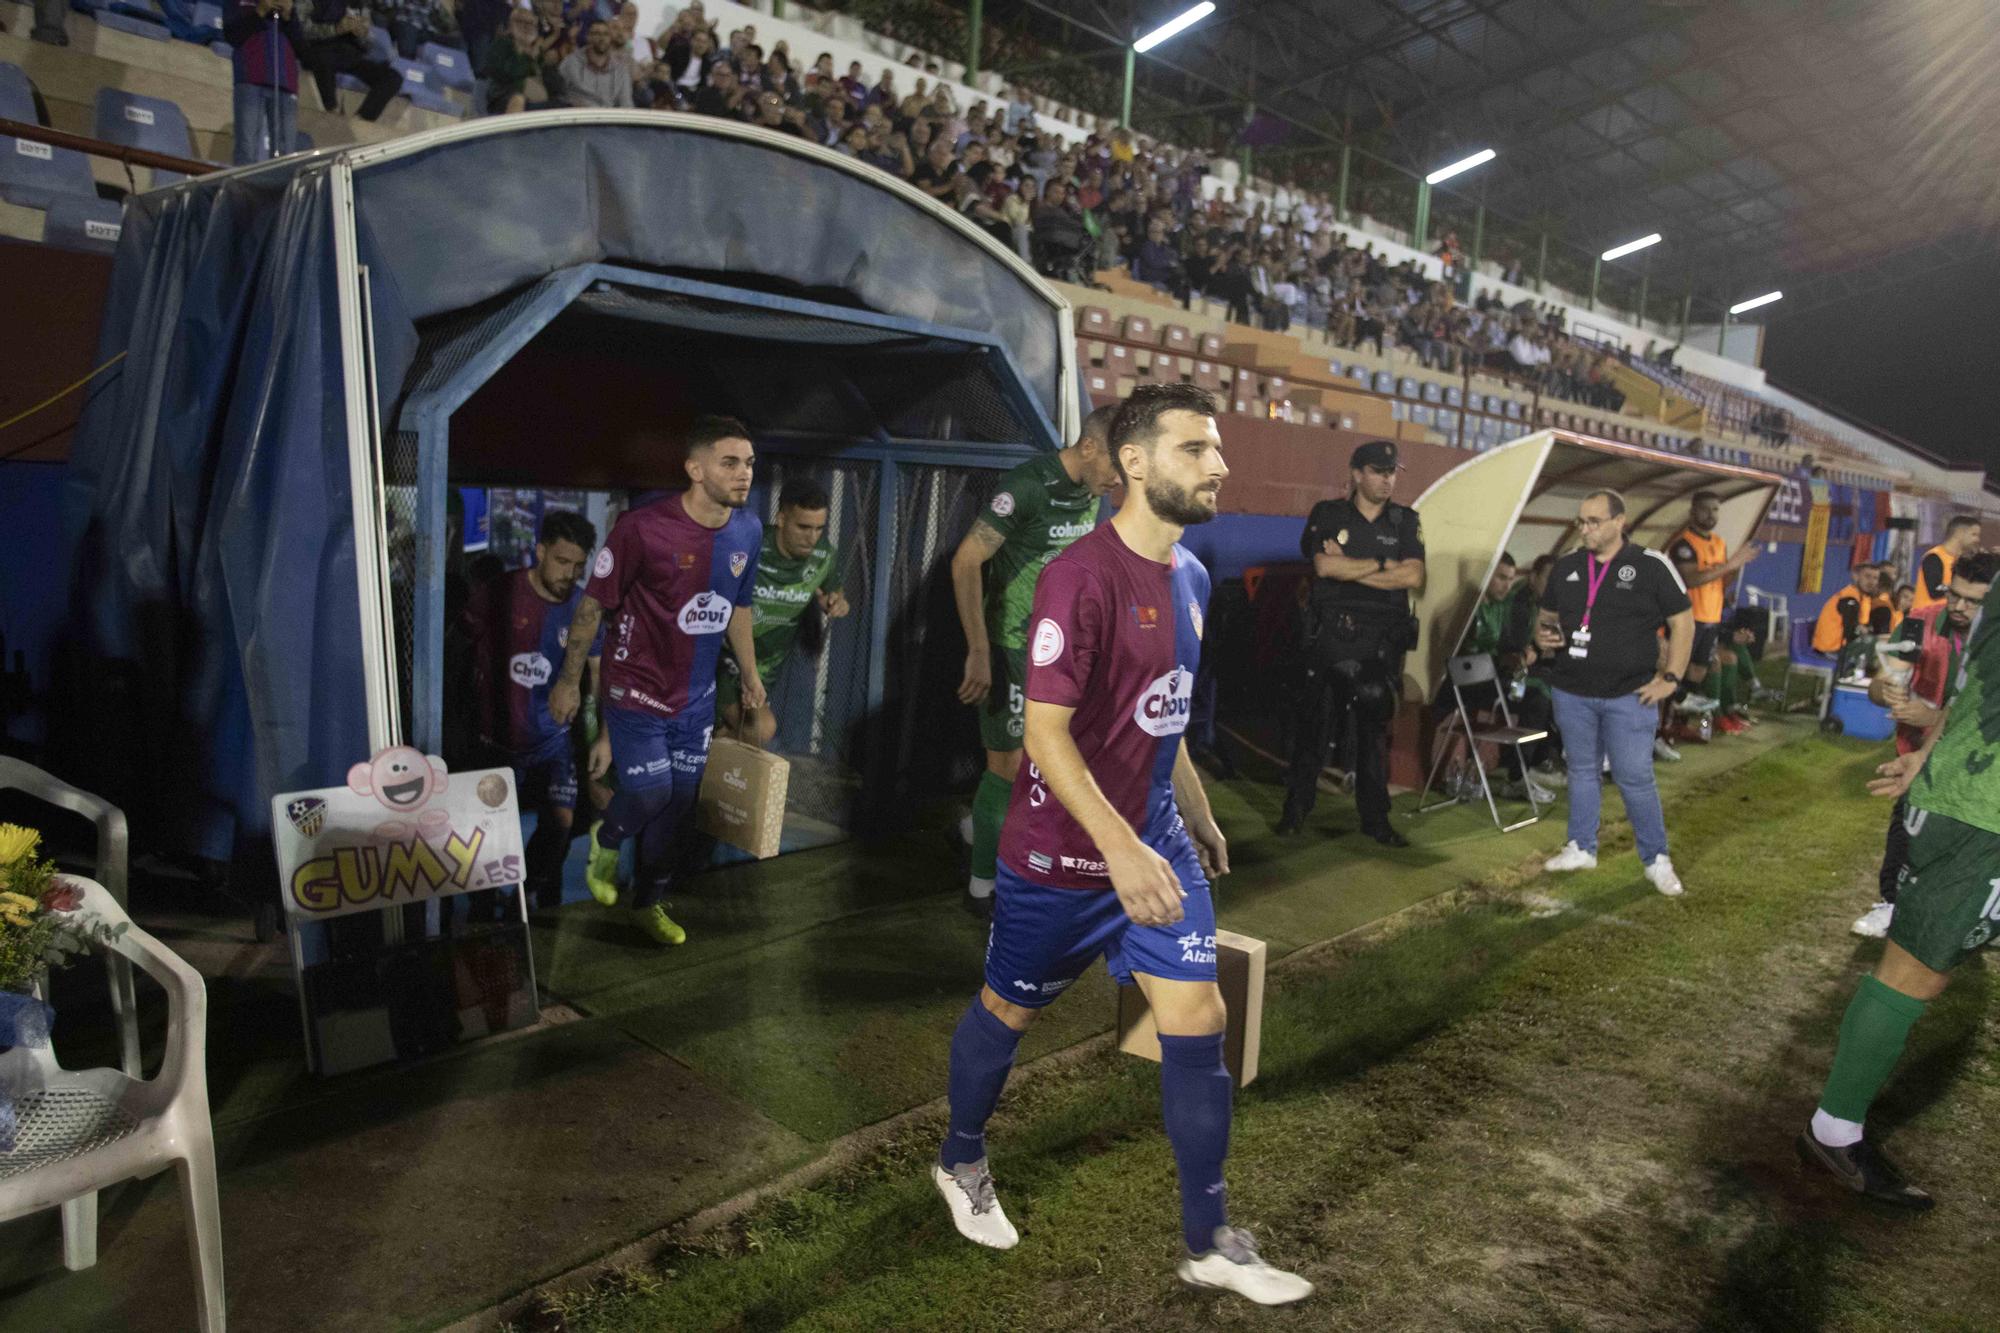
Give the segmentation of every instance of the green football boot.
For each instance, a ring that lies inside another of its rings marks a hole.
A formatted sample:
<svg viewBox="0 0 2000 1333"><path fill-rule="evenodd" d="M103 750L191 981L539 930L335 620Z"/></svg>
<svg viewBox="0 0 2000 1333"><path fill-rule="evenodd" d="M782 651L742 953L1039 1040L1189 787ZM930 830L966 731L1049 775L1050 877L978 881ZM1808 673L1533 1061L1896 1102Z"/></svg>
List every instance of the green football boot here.
<svg viewBox="0 0 2000 1333"><path fill-rule="evenodd" d="M601 905L608 907L617 904L618 888L615 879L620 854L616 848L604 849L597 840L603 822L599 820L591 826L589 833L589 845L586 869L586 885L593 898Z"/></svg>
<svg viewBox="0 0 2000 1333"><path fill-rule="evenodd" d="M634 908L632 913L634 924L650 939L662 945L677 946L683 944L687 937L685 930L670 918L660 904L647 907Z"/></svg>

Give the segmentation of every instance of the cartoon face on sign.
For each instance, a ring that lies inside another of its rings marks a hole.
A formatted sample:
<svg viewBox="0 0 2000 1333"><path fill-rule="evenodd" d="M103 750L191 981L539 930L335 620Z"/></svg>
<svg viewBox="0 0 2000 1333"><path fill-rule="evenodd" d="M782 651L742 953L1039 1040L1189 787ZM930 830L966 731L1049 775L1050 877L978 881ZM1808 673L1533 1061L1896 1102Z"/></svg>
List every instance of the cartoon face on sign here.
<svg viewBox="0 0 2000 1333"><path fill-rule="evenodd" d="M348 775L348 788L359 795L371 795L392 814L415 816L416 825L427 833L440 830L449 824L449 816L441 809L424 809L433 797L444 793L449 778L443 759L425 755L411 746L397 746L384 749L369 762L354 765ZM409 836L410 824L394 818L377 827L378 836L393 839Z"/></svg>

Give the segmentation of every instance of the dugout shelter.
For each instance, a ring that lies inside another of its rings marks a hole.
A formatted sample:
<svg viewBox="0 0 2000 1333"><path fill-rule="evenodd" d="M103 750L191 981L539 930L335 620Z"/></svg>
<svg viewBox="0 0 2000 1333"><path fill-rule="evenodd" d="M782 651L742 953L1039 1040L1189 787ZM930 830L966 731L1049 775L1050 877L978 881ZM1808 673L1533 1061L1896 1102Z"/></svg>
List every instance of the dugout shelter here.
<svg viewBox="0 0 2000 1333"><path fill-rule="evenodd" d="M1420 638L1406 669L1406 697L1432 699L1444 678L1444 664L1470 626L1477 604L1503 553L1513 555L1523 572L1541 554L1564 554L1577 546L1576 510L1584 496L1601 488L1619 491L1626 500L1628 539L1660 550L1687 521L1695 493L1713 490L1722 501L1716 530L1732 551L1753 537L1785 480L1775 473L1556 430L1543 430L1472 456L1434 481L1413 503L1422 519L1427 561L1426 590L1415 601Z"/></svg>
<svg viewBox="0 0 2000 1333"><path fill-rule="evenodd" d="M703 412L745 419L760 450L758 512L768 519L781 481L804 470L828 485L853 614L811 673L810 738L852 775L845 789L882 803L941 778L927 754L946 730L925 713L963 662L941 570L999 470L1074 436L1081 413L1069 304L992 236L894 178L802 140L711 118L660 112L564 111L482 119L373 146L320 151L199 178L133 199L119 246L99 359L125 354L123 372L90 404L79 431L65 516L87 655L117 680L95 725L150 771L142 823L192 830L191 849L223 857L236 836L265 831L270 793L336 783L354 761L398 740L436 750L446 692L447 490L459 484L577 488L630 495L682 484L675 426Z"/></svg>

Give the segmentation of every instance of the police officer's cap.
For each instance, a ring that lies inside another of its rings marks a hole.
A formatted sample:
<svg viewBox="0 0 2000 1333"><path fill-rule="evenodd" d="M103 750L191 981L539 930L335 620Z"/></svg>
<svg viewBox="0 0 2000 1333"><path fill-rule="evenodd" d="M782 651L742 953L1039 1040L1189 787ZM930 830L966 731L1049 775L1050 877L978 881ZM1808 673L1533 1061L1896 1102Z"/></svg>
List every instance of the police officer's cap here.
<svg viewBox="0 0 2000 1333"><path fill-rule="evenodd" d="M1395 442L1384 440L1376 440L1357 446L1351 456L1350 466L1354 469L1369 468L1401 469Z"/></svg>

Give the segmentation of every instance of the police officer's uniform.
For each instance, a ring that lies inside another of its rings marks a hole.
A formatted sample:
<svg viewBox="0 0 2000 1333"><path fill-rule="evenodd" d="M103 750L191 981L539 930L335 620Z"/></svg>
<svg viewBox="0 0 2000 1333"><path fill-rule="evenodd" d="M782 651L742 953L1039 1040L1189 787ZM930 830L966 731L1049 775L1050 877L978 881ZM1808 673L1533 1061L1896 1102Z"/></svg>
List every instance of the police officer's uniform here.
<svg viewBox="0 0 2000 1333"><path fill-rule="evenodd" d="M1358 582L1315 577L1311 583L1302 644L1306 680L1293 743L1281 831L1299 827L1315 805L1318 777L1343 718L1353 717L1355 736L1354 787L1363 833L1394 846L1405 842L1390 826L1387 784L1387 739L1398 703L1405 654L1416 644L1407 591L1370 588ZM1375 559L1381 564L1425 557L1416 511L1391 501L1372 522L1348 497L1315 504L1301 536L1301 552L1309 562L1332 539L1347 558ZM1396 446L1386 440L1359 445L1351 459L1352 468L1398 466Z"/></svg>

